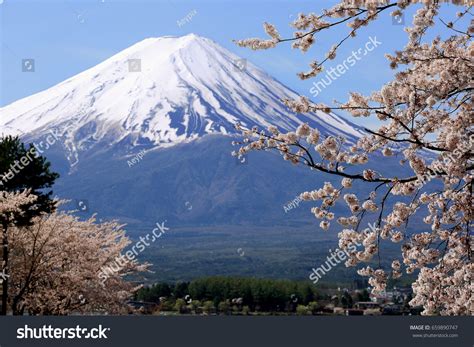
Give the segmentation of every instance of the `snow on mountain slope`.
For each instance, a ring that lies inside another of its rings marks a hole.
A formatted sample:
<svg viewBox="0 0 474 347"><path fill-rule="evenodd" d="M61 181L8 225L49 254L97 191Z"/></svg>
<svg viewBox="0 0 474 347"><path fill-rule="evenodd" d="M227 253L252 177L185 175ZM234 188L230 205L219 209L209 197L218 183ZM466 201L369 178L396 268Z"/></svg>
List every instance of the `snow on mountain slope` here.
<svg viewBox="0 0 474 347"><path fill-rule="evenodd" d="M63 138L71 164L77 163L79 153L106 145L125 144L129 147L144 145L152 147L165 147L209 134L230 134L235 132L233 126L238 121L246 127L275 125L284 130L291 130L303 122L319 128L323 133L343 135L353 139L361 136L361 129L335 115L319 114L296 115L281 103L281 98L294 98L298 95L250 63L239 69L239 57L221 47L211 40L191 34L183 37L163 37L146 39L126 49L94 67L44 91L17 101L0 109L0 132L4 134L14 134L31 138L39 137L53 129ZM140 66L142 71L132 71Z"/></svg>

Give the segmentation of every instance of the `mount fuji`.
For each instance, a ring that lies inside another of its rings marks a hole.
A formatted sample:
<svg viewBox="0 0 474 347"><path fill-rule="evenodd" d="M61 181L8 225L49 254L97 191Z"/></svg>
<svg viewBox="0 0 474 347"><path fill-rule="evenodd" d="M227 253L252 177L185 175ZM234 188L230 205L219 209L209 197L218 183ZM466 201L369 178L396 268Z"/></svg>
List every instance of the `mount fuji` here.
<svg viewBox="0 0 474 347"><path fill-rule="evenodd" d="M0 108L0 133L18 135L26 142L39 142L53 130L60 140L44 153L61 176L54 191L63 198L88 201L88 211L134 224L154 223L160 218L166 217L182 224L224 224L287 223L283 205L302 191L314 187L322 175L289 166L277 156L266 153L252 153L246 166L231 157L231 138L235 136L234 124L239 122L246 127L275 125L282 130L292 130L305 121L325 135L342 135L354 143L363 133L362 129L334 114L318 113L296 114L281 103L282 98L296 98L297 94L257 67L225 49L210 39L191 34L180 37L148 38L124 50L101 63L48 89ZM294 220L313 220L305 207L293 213Z"/></svg>
<svg viewBox="0 0 474 347"><path fill-rule="evenodd" d="M199 138L209 134L233 134L235 123L239 122L247 127L274 125L284 130L294 129L304 121L328 134L340 134L350 138L358 137L361 133L359 128L337 116L323 113L296 116L279 101L283 98L297 98L295 93L258 68L219 46L209 39L190 34L182 37L148 38L126 49L94 67L42 92L20 100L0 109L0 129L5 133L37 138L53 129L63 138L71 165L76 165L82 153L103 147L120 145L131 152L137 147L167 147Z"/></svg>

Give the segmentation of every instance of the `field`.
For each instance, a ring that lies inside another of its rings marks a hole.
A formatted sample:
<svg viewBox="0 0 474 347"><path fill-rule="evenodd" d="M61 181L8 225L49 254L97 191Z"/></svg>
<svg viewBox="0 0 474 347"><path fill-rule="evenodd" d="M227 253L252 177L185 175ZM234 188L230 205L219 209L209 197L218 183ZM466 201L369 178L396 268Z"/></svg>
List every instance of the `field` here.
<svg viewBox="0 0 474 347"><path fill-rule="evenodd" d="M295 228L286 227L274 228L223 227L176 229L172 229L145 249L139 256L140 260L148 261L154 265L150 269L154 272L146 274L145 283L186 281L207 276L241 276L263 278L302 280L307 280L312 268L316 268L325 263L330 249L334 251L337 247L337 235L333 232L324 232L315 227ZM317 284L334 283L349 285L356 279L362 279L356 273L355 268L347 268L341 263L330 270ZM383 255L396 256L397 244L388 249L383 249ZM147 232L134 230L130 234L135 241Z"/></svg>

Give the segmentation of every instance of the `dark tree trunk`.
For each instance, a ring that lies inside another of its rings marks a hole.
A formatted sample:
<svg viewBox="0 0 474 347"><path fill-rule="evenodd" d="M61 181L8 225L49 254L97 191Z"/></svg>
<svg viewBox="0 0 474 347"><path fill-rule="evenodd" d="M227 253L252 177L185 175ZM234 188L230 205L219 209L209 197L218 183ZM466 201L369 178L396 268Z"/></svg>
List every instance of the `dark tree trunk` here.
<svg viewBox="0 0 474 347"><path fill-rule="evenodd" d="M8 269L8 258L9 254L8 239L7 231L8 227L6 223L3 223L2 227L3 227L2 247L3 253L2 251L3 269L3 274L7 276L9 272ZM1 315L7 315L8 291L8 277L4 276L2 284L2 300Z"/></svg>

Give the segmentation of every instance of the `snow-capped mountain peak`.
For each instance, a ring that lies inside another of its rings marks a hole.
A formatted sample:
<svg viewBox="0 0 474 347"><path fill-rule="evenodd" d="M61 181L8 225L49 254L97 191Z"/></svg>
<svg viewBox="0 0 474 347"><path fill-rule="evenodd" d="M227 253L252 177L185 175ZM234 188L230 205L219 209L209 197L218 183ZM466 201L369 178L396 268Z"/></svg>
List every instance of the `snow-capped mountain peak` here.
<svg viewBox="0 0 474 347"><path fill-rule="evenodd" d="M15 102L0 109L0 132L4 134L16 134L33 138L44 134L53 129L62 136L69 153L71 164L77 162L80 152L92 149L102 144L110 146L121 143L130 146L145 145L153 147L169 146L210 134L229 134L234 132L234 123L239 122L246 127L275 125L284 130L293 129L304 121L328 134L342 134L348 137L358 137L361 133L357 127L335 115L320 114L298 115L290 111L281 103L280 99L298 97L295 93L252 64L240 58L209 39L190 34L182 37L170 37L148 38L122 51L101 63L46 90Z"/></svg>

